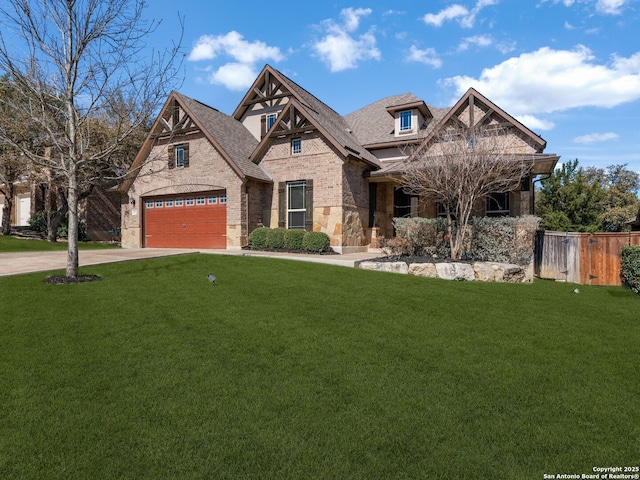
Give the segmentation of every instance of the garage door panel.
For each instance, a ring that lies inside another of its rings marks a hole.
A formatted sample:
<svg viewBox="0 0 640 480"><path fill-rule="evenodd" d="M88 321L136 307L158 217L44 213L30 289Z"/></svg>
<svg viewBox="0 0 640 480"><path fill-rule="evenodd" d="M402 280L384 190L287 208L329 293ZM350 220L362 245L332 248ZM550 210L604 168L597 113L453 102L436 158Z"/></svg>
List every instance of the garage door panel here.
<svg viewBox="0 0 640 480"><path fill-rule="evenodd" d="M145 246L150 247L179 248L226 248L226 205L217 201L225 192L207 193L205 197L200 196L188 197L171 196L148 198L143 203L145 207L144 226Z"/></svg>

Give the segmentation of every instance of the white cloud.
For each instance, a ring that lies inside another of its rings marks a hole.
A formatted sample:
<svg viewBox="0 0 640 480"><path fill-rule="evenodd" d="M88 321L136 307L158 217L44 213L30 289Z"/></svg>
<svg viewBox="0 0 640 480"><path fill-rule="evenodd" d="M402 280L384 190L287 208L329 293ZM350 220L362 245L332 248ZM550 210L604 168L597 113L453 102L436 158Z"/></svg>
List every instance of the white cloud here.
<svg viewBox="0 0 640 480"><path fill-rule="evenodd" d="M532 115L518 115L520 116L515 116L515 118L530 129L534 131L544 130L546 131L551 130L555 128L555 123L547 120L542 119Z"/></svg>
<svg viewBox="0 0 640 480"><path fill-rule="evenodd" d="M572 140L576 143L587 144L615 140L619 139L619 135L615 133L611 132L605 133L593 133L577 137Z"/></svg>
<svg viewBox="0 0 640 480"><path fill-rule="evenodd" d="M251 86L257 74L256 70L251 65L239 63L227 63L219 68L209 76L210 83L223 85L230 90L243 90Z"/></svg>
<svg viewBox="0 0 640 480"><path fill-rule="evenodd" d="M442 65L442 60L438 56L436 50L432 48L428 48L423 50L418 48L413 44L410 48L409 54L406 60L422 63L431 66L434 68L440 68Z"/></svg>
<svg viewBox="0 0 640 480"><path fill-rule="evenodd" d="M500 0L478 0L475 6L470 10L465 6L458 4L454 4L446 8L435 14L428 13L423 16L423 21L428 25L439 27L443 25L445 21L453 20L457 20L460 25L464 28L471 28L474 24L478 13L485 7L497 4Z"/></svg>
<svg viewBox="0 0 640 480"><path fill-rule="evenodd" d="M554 50L547 47L509 59L497 65L483 70L478 78L466 76L458 76L446 79L444 83L455 88L457 100L469 87L473 87L515 116L545 114L588 106L592 107L609 108L640 99L640 51L628 58L613 56L610 63L598 63L590 50L582 45L572 50Z"/></svg>
<svg viewBox="0 0 640 480"><path fill-rule="evenodd" d="M331 72L336 72L356 67L359 61L371 59L379 60L382 56L376 45L376 39L372 30L357 37L351 35L359 28L361 18L372 13L371 9L356 9L348 8L342 10L340 14L343 20L343 24L338 24L330 20L325 21L323 25L326 31L326 35L312 46L314 50L321 59L329 65Z"/></svg>
<svg viewBox="0 0 640 480"><path fill-rule="evenodd" d="M458 51L464 51L468 50L470 46L474 45L480 47L488 47L493 44L493 40L490 36L486 35L477 35L475 36L467 37L462 40L458 47Z"/></svg>
<svg viewBox="0 0 640 480"><path fill-rule="evenodd" d="M210 35L203 35L197 40L188 57L189 61L205 61L225 57L231 60L220 67L209 76L208 81L215 84L220 84L231 90L241 90L251 85L256 75L256 63L268 61L280 61L285 58L278 47L269 46L261 41L248 42L241 34L234 30L226 34L214 36Z"/></svg>
<svg viewBox="0 0 640 480"><path fill-rule="evenodd" d="M340 15L344 21L344 29L348 32L352 32L356 30L359 26L361 17L370 15L373 11L370 9L363 9L361 8L357 9L349 8L341 10Z"/></svg>
<svg viewBox="0 0 640 480"><path fill-rule="evenodd" d="M560 3L567 7L570 7L577 3L582 4L594 4L597 13L609 15L617 15L621 14L624 7L632 1L630 0L542 0L545 1L551 1L555 4Z"/></svg>
<svg viewBox="0 0 640 480"><path fill-rule="evenodd" d="M213 36L209 35L203 35L197 41L189 55L188 59L192 61L211 60L221 55L229 56L238 62L248 64L266 60L280 61L284 58L278 47L271 47L262 41L248 42L237 31L232 31L224 35Z"/></svg>

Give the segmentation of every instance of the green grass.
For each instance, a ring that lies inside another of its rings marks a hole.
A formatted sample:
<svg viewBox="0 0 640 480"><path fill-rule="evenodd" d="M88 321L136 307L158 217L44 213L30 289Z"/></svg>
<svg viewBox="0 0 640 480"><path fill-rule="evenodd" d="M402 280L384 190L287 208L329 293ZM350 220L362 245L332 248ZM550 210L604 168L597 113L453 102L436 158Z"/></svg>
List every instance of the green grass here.
<svg viewBox="0 0 640 480"><path fill-rule="evenodd" d="M28 239L18 238L6 235L0 235L0 253L15 252L53 251L66 251L68 246L65 240L52 243L45 240L33 239ZM120 248L116 245L96 242L79 242L78 246L80 250L87 249L95 249Z"/></svg>
<svg viewBox="0 0 640 480"><path fill-rule="evenodd" d="M101 282L72 285L46 285L44 273L0 278L0 479L117 479L396 479L542 479L544 473L592 473L592 467L638 465L640 437L640 332L639 297L618 287L580 287L580 294L573 294L574 285L549 282L515 285L450 282L277 259L196 254L83 268L80 273L102 274ZM212 270L220 282L212 286L205 277Z"/></svg>

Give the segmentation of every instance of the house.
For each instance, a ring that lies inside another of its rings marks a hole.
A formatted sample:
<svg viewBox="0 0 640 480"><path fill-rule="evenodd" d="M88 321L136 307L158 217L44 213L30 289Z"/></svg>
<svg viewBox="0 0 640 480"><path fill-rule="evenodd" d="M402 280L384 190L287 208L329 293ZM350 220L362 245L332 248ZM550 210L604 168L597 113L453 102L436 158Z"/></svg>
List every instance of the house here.
<svg viewBox="0 0 640 480"><path fill-rule="evenodd" d="M412 197L396 186L407 156L406 145L430 149L438 131L453 122L466 125L506 125L517 144L518 153L533 161L532 173L517 190L478 205L478 214L506 214L516 216L533 212L533 177L552 172L559 156L544 153L545 141L472 88L450 109L435 108L411 94L388 97L343 117L279 71L266 65L230 116L177 92L171 93L134 161L129 176L120 188L126 198L122 206L122 246L127 247L178 247L239 249L247 244L248 234L258 226L297 228L325 232L330 238L333 249L342 253L365 250L380 237L393 237L392 217L410 215L437 216L438 208L434 201Z"/></svg>
<svg viewBox="0 0 640 480"><path fill-rule="evenodd" d="M98 241L111 241L117 238L120 227L121 201L121 194L117 191L95 187L87 197L79 201L78 212L79 221L83 223L86 229L86 233L89 240ZM51 210L56 208L56 194L52 192L47 183L28 180L22 180L13 185L12 199L13 197L12 207L9 213L11 227L29 227L31 216L37 212ZM4 194L0 194L0 226L4 215L4 208L6 200ZM5 186L0 184L0 190L5 191Z"/></svg>

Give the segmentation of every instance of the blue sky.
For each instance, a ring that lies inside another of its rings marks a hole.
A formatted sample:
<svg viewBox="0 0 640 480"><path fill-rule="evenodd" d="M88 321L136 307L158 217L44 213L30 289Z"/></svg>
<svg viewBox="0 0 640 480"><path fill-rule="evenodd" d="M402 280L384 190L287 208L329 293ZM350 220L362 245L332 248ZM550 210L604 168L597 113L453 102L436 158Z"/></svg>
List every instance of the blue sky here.
<svg viewBox="0 0 640 480"><path fill-rule="evenodd" d="M347 114L384 97L409 92L438 107L452 106L470 86L477 90L547 140L546 152L559 154L564 161L577 158L582 166L605 166L624 163L640 173L640 0L474 0L411 2L383 1L345 2L337 1L305 2L282 0L275 2L214 2L207 0L180 2L153 0L147 15L163 21L153 40L159 46L178 39L178 14L184 18L185 80L179 91L230 115L266 62L277 68L341 114Z"/></svg>

